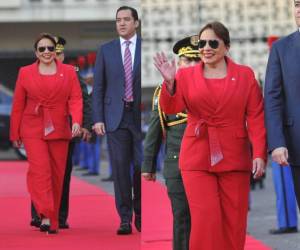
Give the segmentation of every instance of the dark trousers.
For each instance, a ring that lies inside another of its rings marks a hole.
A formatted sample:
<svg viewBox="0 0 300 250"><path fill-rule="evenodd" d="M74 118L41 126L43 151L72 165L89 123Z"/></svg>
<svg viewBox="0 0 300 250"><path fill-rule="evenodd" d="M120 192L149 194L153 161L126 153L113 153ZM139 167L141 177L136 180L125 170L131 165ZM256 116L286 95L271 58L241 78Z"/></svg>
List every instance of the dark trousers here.
<svg viewBox="0 0 300 250"><path fill-rule="evenodd" d="M172 211L173 215L173 250L189 250L189 241L191 226L191 221L189 208L182 180L181 178L166 178L166 184L169 198L171 202Z"/></svg>
<svg viewBox="0 0 300 250"><path fill-rule="evenodd" d="M117 130L107 133L108 146L112 167L112 172L114 183L115 199L116 207L122 223L131 223L133 211L134 210L136 216L141 216L141 173L142 151L142 147L141 134L137 131L137 127L133 122L133 111L125 109L122 120ZM132 171L131 170L133 167L133 174L131 175ZM133 190L133 198L132 195L132 188Z"/></svg>
<svg viewBox="0 0 300 250"><path fill-rule="evenodd" d="M295 192L298 205L298 209L300 210L300 166L291 166L292 173L293 177L294 187Z"/></svg>
<svg viewBox="0 0 300 250"><path fill-rule="evenodd" d="M72 168L73 168L72 157L75 144L75 142L70 142L69 147L67 159L63 185L62 195L59 212L59 224L63 224L67 221L69 210L69 202L70 184ZM32 203L31 204L31 213L32 219L40 220L39 219L36 210Z"/></svg>

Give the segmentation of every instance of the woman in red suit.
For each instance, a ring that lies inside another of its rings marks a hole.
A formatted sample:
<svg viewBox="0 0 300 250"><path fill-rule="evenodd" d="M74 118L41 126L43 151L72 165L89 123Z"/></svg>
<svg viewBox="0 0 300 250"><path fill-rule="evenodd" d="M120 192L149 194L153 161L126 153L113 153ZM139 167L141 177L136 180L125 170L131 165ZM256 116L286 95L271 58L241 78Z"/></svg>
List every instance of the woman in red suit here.
<svg viewBox="0 0 300 250"><path fill-rule="evenodd" d="M27 184L32 200L37 211L42 220L40 230L50 233L57 233L58 227L58 213L60 202L69 141L71 138L80 134L80 126L82 118L82 95L79 83L73 66L63 64L55 59L55 47L56 43L53 37L48 34L41 34L37 39L34 45L37 61L30 65L20 68L14 95L10 127L10 137L15 147L19 147L23 143L27 153L29 165L27 176ZM70 128L69 114L72 118L72 132Z"/></svg>
<svg viewBox="0 0 300 250"><path fill-rule="evenodd" d="M236 64L226 56L230 46L230 39L228 30L222 23L214 22L206 25L199 33L199 49L202 61L200 65L178 70L177 75L174 61L169 63L164 53L158 54L154 57L155 65L160 72L164 79L161 97L161 106L166 113L175 113L187 108L188 114L188 121L181 147L179 163L191 212L192 225L190 243L190 250L243 250L245 241L249 190L251 169L257 179L264 173L266 157L266 133L264 124L263 101L260 89L255 79L253 71L248 67ZM253 152L251 155L250 140L252 144Z"/></svg>

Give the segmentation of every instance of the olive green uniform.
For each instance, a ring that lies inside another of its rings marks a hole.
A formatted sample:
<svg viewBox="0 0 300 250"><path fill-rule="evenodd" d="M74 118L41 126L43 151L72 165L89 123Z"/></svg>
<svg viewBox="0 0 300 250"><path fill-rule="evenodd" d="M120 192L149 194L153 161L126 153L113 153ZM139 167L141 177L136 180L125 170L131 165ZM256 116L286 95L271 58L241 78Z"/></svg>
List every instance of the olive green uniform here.
<svg viewBox="0 0 300 250"><path fill-rule="evenodd" d="M165 138L165 156L163 173L166 183L169 198L171 202L173 217L173 250L189 250L189 239L191 223L190 220L190 214L187 200L178 164L178 160L181 142L186 125L187 115L184 113L179 113L175 115L166 115L160 110L159 99L161 88L160 85L155 91L153 99L153 104L149 127L144 143L144 160L142 166L142 173L156 173L156 168L157 156L164 136Z"/></svg>

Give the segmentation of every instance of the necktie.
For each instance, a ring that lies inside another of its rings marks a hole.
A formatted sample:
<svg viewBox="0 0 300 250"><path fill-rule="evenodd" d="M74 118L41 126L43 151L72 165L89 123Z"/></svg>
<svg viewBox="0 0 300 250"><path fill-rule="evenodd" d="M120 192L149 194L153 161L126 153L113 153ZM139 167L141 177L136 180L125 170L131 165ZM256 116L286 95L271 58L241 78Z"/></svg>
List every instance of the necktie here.
<svg viewBox="0 0 300 250"><path fill-rule="evenodd" d="M131 53L129 47L131 41L125 41L126 46L125 51L124 58L124 62L125 80L125 93L124 100L127 102L132 102L133 100L133 84L132 65L132 60Z"/></svg>

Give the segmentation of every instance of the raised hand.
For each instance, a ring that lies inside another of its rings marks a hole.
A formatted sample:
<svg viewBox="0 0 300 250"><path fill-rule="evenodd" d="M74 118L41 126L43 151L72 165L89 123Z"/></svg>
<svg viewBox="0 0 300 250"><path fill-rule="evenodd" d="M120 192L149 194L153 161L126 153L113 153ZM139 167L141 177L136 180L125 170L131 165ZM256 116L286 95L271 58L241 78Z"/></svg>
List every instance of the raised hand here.
<svg viewBox="0 0 300 250"><path fill-rule="evenodd" d="M176 70L176 66L175 59L173 59L170 63L168 60L166 56L163 52L159 53L156 53L156 54L153 59L154 59L154 64L155 66L161 74L162 76L166 82L168 91L172 94L173 94L174 90L174 86Z"/></svg>

